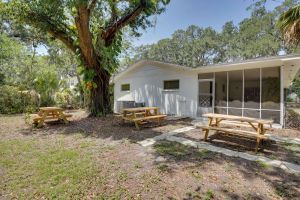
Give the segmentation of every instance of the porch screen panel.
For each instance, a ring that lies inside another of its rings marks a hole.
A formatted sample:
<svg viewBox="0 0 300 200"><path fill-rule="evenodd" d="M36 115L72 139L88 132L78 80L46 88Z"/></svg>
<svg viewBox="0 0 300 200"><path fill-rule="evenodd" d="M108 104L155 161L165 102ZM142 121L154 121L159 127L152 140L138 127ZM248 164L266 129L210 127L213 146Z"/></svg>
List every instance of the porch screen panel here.
<svg viewBox="0 0 300 200"><path fill-rule="evenodd" d="M250 108L259 109L260 107L260 69L253 69L249 70L245 70L244 75L244 108ZM253 115L249 113L251 112L248 113L251 115Z"/></svg>
<svg viewBox="0 0 300 200"><path fill-rule="evenodd" d="M227 72L219 72L215 73L215 106L226 107L227 105Z"/></svg>
<svg viewBox="0 0 300 200"><path fill-rule="evenodd" d="M260 110L256 110L244 109L244 116L247 117L260 118Z"/></svg>
<svg viewBox="0 0 300 200"><path fill-rule="evenodd" d="M241 70L239 71L232 71L228 72L229 83L228 88L228 107L233 107L242 108L243 92L243 71ZM228 110L230 110L229 108Z"/></svg>
<svg viewBox="0 0 300 200"><path fill-rule="evenodd" d="M220 114L225 114L226 116L227 112L227 108L223 108L215 107L214 110L215 113Z"/></svg>
<svg viewBox="0 0 300 200"><path fill-rule="evenodd" d="M262 91L261 95L262 103L262 109L267 109L280 110L280 68L278 67L272 67L270 68L263 68L262 71ZM262 118L264 118L263 115Z"/></svg>
<svg viewBox="0 0 300 200"><path fill-rule="evenodd" d="M232 108L228 108L228 115L242 116L242 109Z"/></svg>
<svg viewBox="0 0 300 200"><path fill-rule="evenodd" d="M278 123L279 125L280 121L280 111L275 111L263 110L261 111L262 119L270 119L274 120L274 123Z"/></svg>

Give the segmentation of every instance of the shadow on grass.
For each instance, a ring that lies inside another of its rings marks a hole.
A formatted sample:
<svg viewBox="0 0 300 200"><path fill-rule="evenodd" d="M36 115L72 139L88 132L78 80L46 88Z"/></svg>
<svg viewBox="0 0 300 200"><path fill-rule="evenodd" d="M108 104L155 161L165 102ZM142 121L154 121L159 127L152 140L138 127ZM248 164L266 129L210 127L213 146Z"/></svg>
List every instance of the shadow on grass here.
<svg viewBox="0 0 300 200"><path fill-rule="evenodd" d="M285 161L293 163L300 165L300 145L284 143L277 142L270 140L266 140L261 143L259 148L258 154L272 159ZM253 155L257 155L254 151L255 146L256 142L255 138L243 137L242 136L230 135L221 133L217 133L211 132L208 138L208 142L212 145L236 151L242 152L246 152ZM199 140L203 141L203 136L200 138L201 130L197 129L200 135L194 134L190 135L185 133L178 134L178 136L195 141L199 141Z"/></svg>
<svg viewBox="0 0 300 200"><path fill-rule="evenodd" d="M188 167L184 167L183 170L191 170L189 174L200 181L203 181L203 177L209 175L201 170L208 162L209 165L214 164L223 168L226 168L226 163L231 163L232 165L230 170L234 175L238 170L248 182L251 182L258 178L262 179L272 187L277 195L285 199L299 199L300 197L299 189L300 181L300 176L294 174L292 175L281 169L272 167L261 163L249 161L237 158L228 157L221 154L186 146L176 142L160 141L154 145L154 153L156 157L162 157L166 158L162 162L156 163L159 166L163 166L167 169L172 169L174 165L181 166L190 166ZM185 199L213 199L214 193L215 192L219 195L224 196L230 199L264 199L269 197L264 197L252 192L249 192L242 195L235 192L231 192L220 184L218 191L214 191L208 192L207 189L201 188L201 184L194 187L196 189L187 193ZM175 173L171 170L164 170L163 173ZM241 184L233 180L231 184ZM225 169L224 169L224 173L228 173ZM173 197L169 197L169 199L174 199ZM222 174L218 174L218 176L222 176Z"/></svg>
<svg viewBox="0 0 300 200"><path fill-rule="evenodd" d="M136 129L133 123L127 122L122 122L121 118L112 115L108 115L110 116L95 118L91 117L87 117L76 119L74 119L67 125L57 121L47 122L45 127L37 129L25 129L21 131L25 135L40 133L45 134L60 134L69 135L81 133L85 137L91 137L104 139L119 140L127 139L131 142L136 142L140 141L160 135L163 133L182 127L189 126L191 119L177 120L164 120L160 126L157 125L157 123L153 122L148 123L141 126L141 130Z"/></svg>

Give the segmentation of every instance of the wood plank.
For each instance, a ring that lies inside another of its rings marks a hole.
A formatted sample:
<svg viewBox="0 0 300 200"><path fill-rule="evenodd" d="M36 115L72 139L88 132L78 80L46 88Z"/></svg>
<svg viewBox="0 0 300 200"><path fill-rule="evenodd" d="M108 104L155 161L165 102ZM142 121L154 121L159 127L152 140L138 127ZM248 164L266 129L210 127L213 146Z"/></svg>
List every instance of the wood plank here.
<svg viewBox="0 0 300 200"><path fill-rule="evenodd" d="M124 111L127 112L134 112L141 111L152 110L156 110L160 108L157 107L139 107L135 108L127 108L123 109L123 113Z"/></svg>
<svg viewBox="0 0 300 200"><path fill-rule="evenodd" d="M157 119L164 118L168 115L152 115L154 116L150 116L135 118L131 120L135 121L140 121L152 119Z"/></svg>
<svg viewBox="0 0 300 200"><path fill-rule="evenodd" d="M39 110L44 111L62 111L63 109L59 107L42 107L40 108L39 109Z"/></svg>
<svg viewBox="0 0 300 200"><path fill-rule="evenodd" d="M209 113L201 115L204 117L220 119L236 121L246 122L250 122L266 124L272 124L273 122L273 120L259 119L255 118L245 117L230 115L216 114L212 113Z"/></svg>
<svg viewBox="0 0 300 200"><path fill-rule="evenodd" d="M243 130L239 130L227 128L220 127L208 126L202 125L198 125L195 127L200 128L204 130L213 130L220 131L228 133L230 133L243 136L248 135L248 136L252 136L257 138L258 137L263 139L267 139L268 137L266 135L262 135L255 132L247 131Z"/></svg>

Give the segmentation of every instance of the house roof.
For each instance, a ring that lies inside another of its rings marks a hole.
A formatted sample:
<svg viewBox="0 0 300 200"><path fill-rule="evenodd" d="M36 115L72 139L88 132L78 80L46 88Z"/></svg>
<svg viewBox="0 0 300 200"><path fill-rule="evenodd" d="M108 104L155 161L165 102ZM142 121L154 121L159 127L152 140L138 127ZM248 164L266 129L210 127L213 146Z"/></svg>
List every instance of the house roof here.
<svg viewBox="0 0 300 200"><path fill-rule="evenodd" d="M215 64L204 66L199 66L194 68L185 66L157 61L147 60L141 60L132 65L126 69L120 72L114 76L112 81L114 82L126 74L137 68L147 65L155 66L160 67L171 67L180 71L189 71L197 73L205 73L214 72L227 71L243 69L248 69L261 67L284 66L285 71L284 86L287 87L298 73L300 66L300 55L286 55L282 56L264 57L235 62Z"/></svg>

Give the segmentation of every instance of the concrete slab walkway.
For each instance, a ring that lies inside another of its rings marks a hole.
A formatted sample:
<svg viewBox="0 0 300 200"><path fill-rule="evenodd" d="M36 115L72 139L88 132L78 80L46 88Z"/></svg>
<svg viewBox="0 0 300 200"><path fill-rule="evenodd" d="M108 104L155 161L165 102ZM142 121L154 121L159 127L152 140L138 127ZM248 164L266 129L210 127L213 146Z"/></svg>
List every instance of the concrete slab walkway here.
<svg viewBox="0 0 300 200"><path fill-rule="evenodd" d="M253 155L244 152L240 152L220 147L217 147L206 142L197 141L193 141L182 137L175 136L176 134L186 132L195 129L194 125L178 129L177 129L168 133L163 134L155 137L138 142L143 147L154 145L156 141L163 140L174 141L179 143L197 148L205 149L210 151L220 153L232 157L238 157L246 160L253 161L259 161L271 166L278 167L292 173L300 173L300 165L298 165L284 161L277 160L273 160L263 156ZM283 142L295 144L300 144L298 139L292 139L280 137L269 134L270 139L279 142Z"/></svg>

